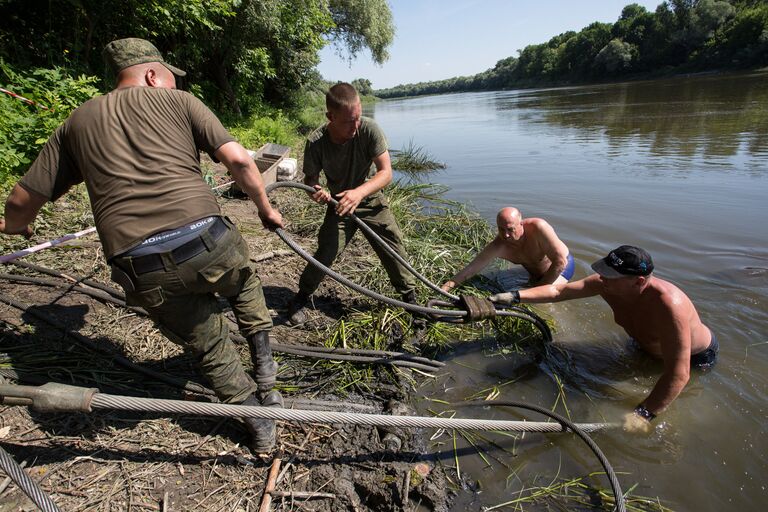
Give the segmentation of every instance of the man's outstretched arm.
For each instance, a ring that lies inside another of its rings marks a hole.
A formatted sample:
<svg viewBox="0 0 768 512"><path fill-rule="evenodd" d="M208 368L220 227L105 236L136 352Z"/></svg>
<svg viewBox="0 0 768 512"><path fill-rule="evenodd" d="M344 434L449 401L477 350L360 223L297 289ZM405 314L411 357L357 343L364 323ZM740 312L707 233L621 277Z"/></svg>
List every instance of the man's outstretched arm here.
<svg viewBox="0 0 768 512"><path fill-rule="evenodd" d="M30 225L35 219L41 208L49 199L38 193L28 190L17 183L6 200L4 218L0 218L0 232L7 234L17 234L22 235L28 238L33 234Z"/></svg>
<svg viewBox="0 0 768 512"><path fill-rule="evenodd" d="M545 285L517 291L498 294L490 296L489 300L502 304L512 304L521 302L526 303L546 303L557 302L594 296L600 294L600 281L597 274L593 274L583 279L568 283Z"/></svg>
<svg viewBox="0 0 768 512"><path fill-rule="evenodd" d="M385 151L372 160L377 170L374 176L357 187L343 191L337 194L337 198L339 202L336 213L341 216L354 213L360 202L367 197L381 190L388 185L392 180L393 174L389 152Z"/></svg>
<svg viewBox="0 0 768 512"><path fill-rule="evenodd" d="M493 261L500 252L496 239L490 243L466 266L453 277L449 280L445 282L441 288L445 291L449 292L456 287L479 272Z"/></svg>
<svg viewBox="0 0 768 512"><path fill-rule="evenodd" d="M254 161L247 152L239 143L232 141L221 145L215 152L215 157L225 165L238 185L257 206L260 218L267 229L283 228L282 215L272 207L267 196L261 175Z"/></svg>

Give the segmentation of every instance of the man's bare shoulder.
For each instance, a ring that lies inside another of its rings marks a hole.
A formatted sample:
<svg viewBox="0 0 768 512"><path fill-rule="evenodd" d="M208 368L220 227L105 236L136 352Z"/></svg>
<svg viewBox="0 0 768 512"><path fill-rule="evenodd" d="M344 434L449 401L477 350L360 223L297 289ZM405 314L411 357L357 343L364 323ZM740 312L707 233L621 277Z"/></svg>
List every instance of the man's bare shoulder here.
<svg viewBox="0 0 768 512"><path fill-rule="evenodd" d="M660 308L671 312L688 309L692 304L689 298L681 289L671 282L655 277L653 277L649 287L650 294L648 296L648 300L656 303Z"/></svg>
<svg viewBox="0 0 768 512"><path fill-rule="evenodd" d="M525 225L540 227L551 227L549 223L545 220L541 218L531 217L525 219L521 222Z"/></svg>
<svg viewBox="0 0 768 512"><path fill-rule="evenodd" d="M528 232L532 233L541 234L554 233L554 229L545 219L539 218L525 218L522 223Z"/></svg>

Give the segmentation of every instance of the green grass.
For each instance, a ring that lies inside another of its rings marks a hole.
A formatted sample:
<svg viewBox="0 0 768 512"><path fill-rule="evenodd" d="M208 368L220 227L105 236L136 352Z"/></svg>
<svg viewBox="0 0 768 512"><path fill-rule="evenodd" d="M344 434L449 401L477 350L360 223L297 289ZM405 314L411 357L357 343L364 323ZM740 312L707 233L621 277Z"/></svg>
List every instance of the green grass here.
<svg viewBox="0 0 768 512"><path fill-rule="evenodd" d="M244 147L255 150L266 143L275 143L293 147L298 146L300 140L297 130L297 122L278 112L262 115L255 115L243 121L236 121L228 126L228 130Z"/></svg>
<svg viewBox="0 0 768 512"><path fill-rule="evenodd" d="M446 165L433 159L435 158L425 149L421 146L416 145L411 138L408 144L399 150L391 150L392 160L392 168L410 175L416 175L437 170L446 168Z"/></svg>

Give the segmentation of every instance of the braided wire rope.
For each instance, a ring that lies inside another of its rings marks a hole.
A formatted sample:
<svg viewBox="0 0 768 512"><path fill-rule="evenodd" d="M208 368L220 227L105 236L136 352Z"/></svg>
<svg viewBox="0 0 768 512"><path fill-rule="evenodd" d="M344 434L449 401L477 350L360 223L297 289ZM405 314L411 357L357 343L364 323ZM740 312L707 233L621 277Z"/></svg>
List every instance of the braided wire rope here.
<svg viewBox="0 0 768 512"><path fill-rule="evenodd" d="M422 417L418 416L396 416L377 414L363 414L339 412L313 411L269 407L182 401L176 400L142 398L96 393L91 402L92 409L109 409L186 414L205 416L244 417L310 423L349 424L388 427L465 429L497 431L534 432L565 432L570 429L561 423L453 418ZM582 431L589 432L616 427L613 423L585 423L577 425Z"/></svg>
<svg viewBox="0 0 768 512"><path fill-rule="evenodd" d="M7 451L0 446L0 467L11 479L35 504L38 508L44 512L60 512L60 509L53 501L39 486L15 461Z"/></svg>

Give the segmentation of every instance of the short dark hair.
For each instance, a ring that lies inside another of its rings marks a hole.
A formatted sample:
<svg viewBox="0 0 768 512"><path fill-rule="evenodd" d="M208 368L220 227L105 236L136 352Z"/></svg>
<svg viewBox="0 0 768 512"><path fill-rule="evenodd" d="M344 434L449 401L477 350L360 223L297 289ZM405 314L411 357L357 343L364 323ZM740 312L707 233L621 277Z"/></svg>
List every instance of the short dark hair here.
<svg viewBox="0 0 768 512"><path fill-rule="evenodd" d="M359 96L355 88L350 83L340 82L331 87L326 94L326 108L329 110L334 110L343 107L349 107L355 105L359 100Z"/></svg>

